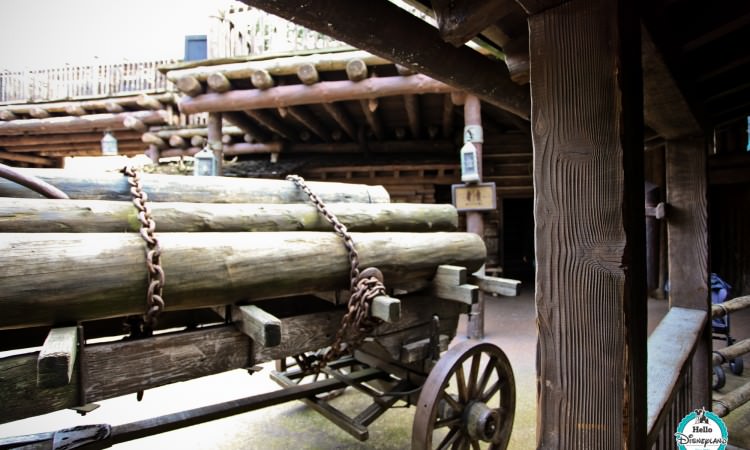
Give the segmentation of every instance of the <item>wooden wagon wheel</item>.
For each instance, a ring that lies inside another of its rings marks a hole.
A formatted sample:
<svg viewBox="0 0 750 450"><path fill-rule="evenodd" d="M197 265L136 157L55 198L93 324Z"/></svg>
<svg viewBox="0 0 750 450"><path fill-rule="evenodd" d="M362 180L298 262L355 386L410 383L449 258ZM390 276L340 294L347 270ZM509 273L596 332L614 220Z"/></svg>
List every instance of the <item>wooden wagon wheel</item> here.
<svg viewBox="0 0 750 450"><path fill-rule="evenodd" d="M515 410L515 387L511 366L505 354L496 346L487 342L465 341L446 352L431 371L421 391L414 420L412 438L412 449L479 449L489 443L489 449L505 449L509 441Z"/></svg>

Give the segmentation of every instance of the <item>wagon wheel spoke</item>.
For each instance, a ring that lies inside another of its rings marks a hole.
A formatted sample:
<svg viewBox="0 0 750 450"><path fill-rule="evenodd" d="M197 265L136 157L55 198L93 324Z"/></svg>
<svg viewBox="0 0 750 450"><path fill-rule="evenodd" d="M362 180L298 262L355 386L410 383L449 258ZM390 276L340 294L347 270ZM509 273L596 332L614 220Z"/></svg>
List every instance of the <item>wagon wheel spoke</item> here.
<svg viewBox="0 0 750 450"><path fill-rule="evenodd" d="M515 409L515 388L512 370L505 354L495 345L485 342L465 341L450 349L433 368L423 386L418 400L413 429L412 449L450 449L473 450L481 448L481 442L489 443L491 449L506 449L509 440ZM498 394L500 399L493 407L487 402Z"/></svg>

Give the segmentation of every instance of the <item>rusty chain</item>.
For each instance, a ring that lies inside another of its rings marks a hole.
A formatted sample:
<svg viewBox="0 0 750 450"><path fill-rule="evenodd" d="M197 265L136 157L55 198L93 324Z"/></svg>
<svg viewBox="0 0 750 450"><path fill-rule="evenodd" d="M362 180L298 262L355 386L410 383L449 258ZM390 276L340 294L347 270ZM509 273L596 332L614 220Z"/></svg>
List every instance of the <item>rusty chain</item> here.
<svg viewBox="0 0 750 450"><path fill-rule="evenodd" d="M350 262L350 296L347 306L347 312L342 318L340 327L330 348L319 358L312 360L308 358L296 358L301 369L310 371L319 372L330 362L338 358L345 353L360 346L364 340L382 320L370 316L370 306L374 298L386 293L382 274L377 268L366 268L360 272L359 267L359 256L352 238L345 225L332 213L327 209L325 203L311 190L302 177L295 175L288 175L287 180L294 182L310 199L317 209L334 228L336 234L343 238Z"/></svg>
<svg viewBox="0 0 750 450"><path fill-rule="evenodd" d="M143 318L143 324L146 330L130 330L136 334L150 335L159 315L163 311L165 304L163 297L163 288L165 284L165 274L161 264L161 247L155 233L156 223L151 214L147 194L143 190L140 174L135 168L129 166L122 169L122 173L126 174L132 197L132 202L138 211L138 218L141 224L140 235L146 243L146 266L148 273L148 287L146 297L147 308Z"/></svg>

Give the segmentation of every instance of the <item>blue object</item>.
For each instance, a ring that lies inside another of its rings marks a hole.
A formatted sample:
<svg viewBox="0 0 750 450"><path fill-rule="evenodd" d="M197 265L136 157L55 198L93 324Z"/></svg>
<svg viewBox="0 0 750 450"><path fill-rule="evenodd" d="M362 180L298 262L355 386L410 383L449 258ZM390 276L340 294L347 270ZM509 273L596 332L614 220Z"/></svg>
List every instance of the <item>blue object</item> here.
<svg viewBox="0 0 750 450"><path fill-rule="evenodd" d="M718 304L722 303L729 298L731 291L731 287L727 282L722 279L715 273L711 273L710 279L711 299L712 304ZM712 321L713 330L714 332L728 334L729 328L728 316L723 316Z"/></svg>
<svg viewBox="0 0 750 450"><path fill-rule="evenodd" d="M203 60L207 59L207 35L189 35L185 37L185 51L184 60L187 61Z"/></svg>

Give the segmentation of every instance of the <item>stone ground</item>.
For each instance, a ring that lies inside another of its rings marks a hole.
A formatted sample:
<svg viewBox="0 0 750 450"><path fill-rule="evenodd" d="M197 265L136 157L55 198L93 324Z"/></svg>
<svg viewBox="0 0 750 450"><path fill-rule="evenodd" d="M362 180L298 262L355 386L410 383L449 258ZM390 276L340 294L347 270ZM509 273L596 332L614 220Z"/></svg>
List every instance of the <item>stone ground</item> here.
<svg viewBox="0 0 750 450"><path fill-rule="evenodd" d="M299 402L293 402L118 445L117 449L179 448L184 449L382 449L409 449L414 408L393 408L369 427L371 439L361 443ZM88 423L102 423L119 424L278 389L277 385L268 379L267 372L272 367L265 364L266 370L252 376L239 370L147 391L143 401L138 403L133 395L100 402L101 408L83 418L71 411L62 411L11 423L0 425L0 437L46 431ZM534 315L533 293L528 288L519 298L491 297L487 299L486 339L500 346L507 354L513 367L517 394L516 416L509 449L517 450L535 448L536 404L535 359L536 337ZM750 449L750 411L739 411L726 419L730 430L730 442ZM366 406L368 399L350 389L344 395L334 400L335 405L346 411L357 412ZM750 311L733 321L733 335L739 338L750 337ZM650 300L649 304L650 330L666 311L666 301ZM744 382L750 381L750 357L746 356ZM728 375L727 389L743 382ZM466 325L462 322L459 326L459 337L463 334Z"/></svg>

